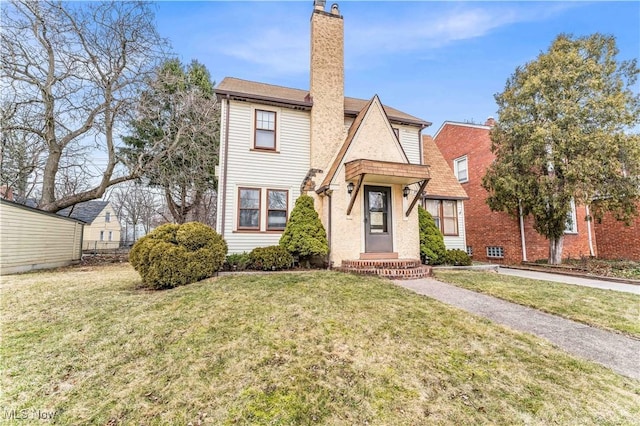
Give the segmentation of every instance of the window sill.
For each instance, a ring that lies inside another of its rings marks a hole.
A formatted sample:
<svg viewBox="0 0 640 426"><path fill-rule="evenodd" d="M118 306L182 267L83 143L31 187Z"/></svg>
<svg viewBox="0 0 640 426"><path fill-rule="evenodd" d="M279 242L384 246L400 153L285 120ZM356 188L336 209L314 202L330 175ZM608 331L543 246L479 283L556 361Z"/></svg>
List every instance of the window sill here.
<svg viewBox="0 0 640 426"><path fill-rule="evenodd" d="M281 234L285 231L283 230L267 230L269 231L246 229L237 229L239 230L234 230L233 233L244 234Z"/></svg>
<svg viewBox="0 0 640 426"><path fill-rule="evenodd" d="M273 154L277 154L281 153L279 151L275 149L261 148L251 148L250 151L253 152L268 153Z"/></svg>

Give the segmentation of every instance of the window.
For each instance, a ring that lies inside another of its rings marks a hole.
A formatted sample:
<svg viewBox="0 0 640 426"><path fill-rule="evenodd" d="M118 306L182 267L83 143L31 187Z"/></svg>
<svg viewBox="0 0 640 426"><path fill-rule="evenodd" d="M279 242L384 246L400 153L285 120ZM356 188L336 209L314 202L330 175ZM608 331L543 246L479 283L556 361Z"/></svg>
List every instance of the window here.
<svg viewBox="0 0 640 426"><path fill-rule="evenodd" d="M267 190L268 205L267 214L267 230L283 230L285 227L287 219L288 195L288 191L284 190Z"/></svg>
<svg viewBox="0 0 640 426"><path fill-rule="evenodd" d="M565 233L578 233L577 224L577 219L576 208L574 200L572 199L570 204L571 206L570 210L567 214Z"/></svg>
<svg viewBox="0 0 640 426"><path fill-rule="evenodd" d="M104 231L101 230L100 233L100 241L104 241Z"/></svg>
<svg viewBox="0 0 640 426"><path fill-rule="evenodd" d="M454 172L459 182L468 182L468 165L466 156L455 159L453 162L454 164Z"/></svg>
<svg viewBox="0 0 640 426"><path fill-rule="evenodd" d="M110 222L110 212L106 212L105 218L105 222Z"/></svg>
<svg viewBox="0 0 640 426"><path fill-rule="evenodd" d="M276 113L272 111L255 110L255 131L254 148L259 149L275 150L276 148L275 126L276 122Z"/></svg>
<svg viewBox="0 0 640 426"><path fill-rule="evenodd" d="M399 128L394 128L396 127L392 128L395 135L398 140L399 140L400 136L400 132Z"/></svg>
<svg viewBox="0 0 640 426"><path fill-rule="evenodd" d="M426 209L433 216L436 226L439 228L443 235L450 236L458 236L457 202L454 200L426 200Z"/></svg>
<svg viewBox="0 0 640 426"><path fill-rule="evenodd" d="M486 248L486 253L488 258L504 258L504 248L499 246L489 246L487 247Z"/></svg>
<svg viewBox="0 0 640 426"><path fill-rule="evenodd" d="M240 188L239 191L239 202L238 225L238 229L252 229L259 230L260 226L260 189Z"/></svg>
<svg viewBox="0 0 640 426"><path fill-rule="evenodd" d="M109 231L108 234L108 241L112 241L112 231Z"/></svg>

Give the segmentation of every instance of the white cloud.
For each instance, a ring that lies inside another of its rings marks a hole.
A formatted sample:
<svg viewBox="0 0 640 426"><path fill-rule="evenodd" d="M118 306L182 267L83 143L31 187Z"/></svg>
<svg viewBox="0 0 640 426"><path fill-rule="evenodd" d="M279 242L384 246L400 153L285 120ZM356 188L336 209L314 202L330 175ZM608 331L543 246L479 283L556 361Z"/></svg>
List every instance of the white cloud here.
<svg viewBox="0 0 640 426"><path fill-rule="evenodd" d="M519 23L539 21L552 17L575 5L566 3L533 2L515 3L492 2L482 3L438 3L426 2L404 3L371 3L350 2L342 3L345 26L347 61L353 63L364 57L375 57L377 61L385 61L386 55L398 52L425 51L445 46L455 42L481 37L497 29ZM208 43L210 50L255 66L261 75L297 75L308 72L309 33L308 20L302 18L298 12L288 13L281 2L271 6L270 19L265 20L261 3L252 3L252 13L243 17L236 26L232 24L223 29L229 33L218 34L218 41L213 44ZM227 17L227 25L234 20Z"/></svg>

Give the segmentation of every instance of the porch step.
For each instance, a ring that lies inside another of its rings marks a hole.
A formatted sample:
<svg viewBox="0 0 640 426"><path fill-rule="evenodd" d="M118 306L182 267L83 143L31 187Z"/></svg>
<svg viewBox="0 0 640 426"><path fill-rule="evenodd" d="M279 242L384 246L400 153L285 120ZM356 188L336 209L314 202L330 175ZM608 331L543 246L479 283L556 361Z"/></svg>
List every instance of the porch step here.
<svg viewBox="0 0 640 426"><path fill-rule="evenodd" d="M357 260L343 260L341 266L335 269L339 271L365 275L376 275L392 279L416 279L431 276L432 270L430 266L422 265L418 259L387 259L367 260L359 259Z"/></svg>

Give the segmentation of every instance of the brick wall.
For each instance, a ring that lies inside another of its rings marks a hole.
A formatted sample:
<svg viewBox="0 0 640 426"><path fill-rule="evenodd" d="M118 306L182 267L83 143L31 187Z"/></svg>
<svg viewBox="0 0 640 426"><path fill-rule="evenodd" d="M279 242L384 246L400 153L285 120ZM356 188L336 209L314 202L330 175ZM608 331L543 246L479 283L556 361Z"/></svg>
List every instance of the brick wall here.
<svg viewBox="0 0 640 426"><path fill-rule="evenodd" d="M594 225L596 237L598 244L598 252L600 258L607 259L624 259L640 261L640 218L636 218L634 222L629 226L615 219L612 214L606 214L600 223L596 222Z"/></svg>
<svg viewBox="0 0 640 426"><path fill-rule="evenodd" d="M502 212L491 212L485 201L487 193L480 184L487 168L495 158L490 149L491 143L489 135L490 127L486 126L457 123L445 123L433 139L447 161L453 169L453 159L467 155L469 181L461 184L470 198L465 203L465 213L467 245L473 247L473 260L509 264L519 263L523 260L520 230L518 219ZM563 258L586 256L590 255L584 207L577 207L578 234L565 234ZM533 219L529 217L525 221L525 237L528 261L548 258L548 240L537 233L533 228ZM487 258L486 253L486 246L504 247L504 259ZM595 237L592 231L594 249L595 251Z"/></svg>

